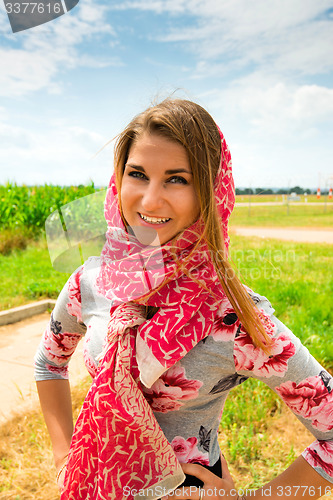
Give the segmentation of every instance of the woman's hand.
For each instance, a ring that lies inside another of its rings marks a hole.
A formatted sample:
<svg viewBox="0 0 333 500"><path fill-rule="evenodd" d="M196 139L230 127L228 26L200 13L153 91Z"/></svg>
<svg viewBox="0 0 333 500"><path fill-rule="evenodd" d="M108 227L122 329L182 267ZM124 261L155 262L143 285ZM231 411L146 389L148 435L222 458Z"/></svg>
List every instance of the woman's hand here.
<svg viewBox="0 0 333 500"><path fill-rule="evenodd" d="M62 464L58 469L57 472L56 481L60 492L62 492L62 491L64 487L64 480L66 471L67 461L67 456L65 460Z"/></svg>
<svg viewBox="0 0 333 500"><path fill-rule="evenodd" d="M184 473L195 476L201 480L204 484L201 488L192 486L182 487L173 491L171 494L162 498L161 500L173 499L182 500L188 499L197 500L220 500L227 497L231 500L237 500L238 496L233 480L228 469L227 463L224 457L221 455L222 473L223 479L217 476L202 466L197 464L181 464Z"/></svg>

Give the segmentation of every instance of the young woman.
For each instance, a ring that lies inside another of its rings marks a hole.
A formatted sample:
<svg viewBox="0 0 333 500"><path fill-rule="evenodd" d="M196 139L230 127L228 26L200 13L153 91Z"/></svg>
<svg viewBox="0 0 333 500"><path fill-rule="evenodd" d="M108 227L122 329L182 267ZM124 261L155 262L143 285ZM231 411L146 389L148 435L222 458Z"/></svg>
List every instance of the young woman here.
<svg viewBox="0 0 333 500"><path fill-rule="evenodd" d="M273 315L274 311L268 300L242 285L228 263L228 220L234 205L234 191L230 154L222 134L210 115L197 104L182 100L166 100L136 116L119 137L115 151L115 174L111 180L105 203L105 215L108 226L106 242L100 257L92 257L71 276L60 295L36 356L36 378L42 408L52 441L61 499L82 499L159 498L169 495L181 499L239 497L217 442L217 432L224 403L230 390L251 376L264 381L280 396L315 437L316 441L282 474L250 496L263 497L269 485L272 498L318 498L333 484L333 380L296 337ZM84 360L93 380L73 433L70 392L67 377L67 365L77 343L85 336Z"/></svg>

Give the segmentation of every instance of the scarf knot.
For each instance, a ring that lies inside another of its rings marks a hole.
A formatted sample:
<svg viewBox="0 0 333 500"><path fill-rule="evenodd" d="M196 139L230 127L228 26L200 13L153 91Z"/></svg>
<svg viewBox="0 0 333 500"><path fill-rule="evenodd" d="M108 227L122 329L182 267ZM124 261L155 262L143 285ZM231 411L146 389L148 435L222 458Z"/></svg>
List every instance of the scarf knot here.
<svg viewBox="0 0 333 500"><path fill-rule="evenodd" d="M111 316L110 321L108 327L107 335L108 343L114 342L118 336L123 336L127 330L139 325L143 324L146 320L146 307L141 304L133 302L130 302L119 305L111 310Z"/></svg>

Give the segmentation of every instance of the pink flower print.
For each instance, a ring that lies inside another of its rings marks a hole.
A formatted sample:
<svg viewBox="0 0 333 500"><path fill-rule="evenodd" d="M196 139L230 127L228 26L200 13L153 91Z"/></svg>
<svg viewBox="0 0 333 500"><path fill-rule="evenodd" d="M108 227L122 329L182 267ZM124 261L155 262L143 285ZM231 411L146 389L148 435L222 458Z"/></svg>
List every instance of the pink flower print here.
<svg viewBox="0 0 333 500"><path fill-rule="evenodd" d="M67 304L67 309L69 313L77 318L77 321L82 322L81 311L81 301L80 280L82 272L82 268L80 270L71 276L68 281L68 291L69 301Z"/></svg>
<svg viewBox="0 0 333 500"><path fill-rule="evenodd" d="M48 325L44 333L43 343L45 350L45 355L48 360L58 365L63 365L70 358L73 353L75 349L77 344L81 338L81 334L68 333L64 332L55 334L50 330L52 325Z"/></svg>
<svg viewBox="0 0 333 500"><path fill-rule="evenodd" d="M96 374L97 368L97 366L94 361L89 351L88 345L91 339L90 340L90 337L86 339L83 350L83 356L85 365L88 371L92 378L94 378Z"/></svg>
<svg viewBox="0 0 333 500"><path fill-rule="evenodd" d="M312 421L312 425L319 430L324 432L333 429L333 393L328 391L320 376L309 377L298 384L292 381L286 382L275 388L277 392L289 407L297 414Z"/></svg>
<svg viewBox="0 0 333 500"><path fill-rule="evenodd" d="M212 328L211 335L215 341L229 341L234 339L235 335L240 324L239 320L234 310L230 306L223 311L223 313L219 312L216 316L214 323Z"/></svg>
<svg viewBox="0 0 333 500"><path fill-rule="evenodd" d="M255 376L267 377L276 376L283 377L288 368L287 362L295 353L295 347L288 336L282 333L277 338L273 339L273 344L270 349L270 353L268 354L253 345L252 340L248 334L240 334L235 340L234 357L236 370L250 370Z"/></svg>
<svg viewBox="0 0 333 500"><path fill-rule="evenodd" d="M314 467L320 467L331 477L333 477L333 441L315 441L304 451L302 455L308 462L308 463Z"/></svg>
<svg viewBox="0 0 333 500"><path fill-rule="evenodd" d="M264 327L265 330L268 335L273 336L276 330L276 326L272 321L269 316L263 309L260 309L256 311L259 318Z"/></svg>
<svg viewBox="0 0 333 500"><path fill-rule="evenodd" d="M235 340L234 351L234 359L236 371L243 370L247 370L251 371L254 367L254 363L255 363L259 355L259 349L254 346L251 338L248 334L244 333L238 336Z"/></svg>
<svg viewBox="0 0 333 500"><path fill-rule="evenodd" d="M320 407L320 411L312 418L312 425L320 431L325 432L333 429L333 393L330 393L327 397L326 401L322 403Z"/></svg>
<svg viewBox="0 0 333 500"><path fill-rule="evenodd" d="M288 368L288 361L296 352L295 346L287 335L282 333L278 337L274 339L274 343L270 349L270 353L268 356L262 351L260 351L261 355L261 360L259 356L255 365L253 372L255 375L259 375L267 377L274 376L272 375L283 377Z"/></svg>
<svg viewBox="0 0 333 500"><path fill-rule="evenodd" d="M215 341L229 341L234 339L235 335L240 324L239 320L231 304L227 297L224 297L221 302L220 307L216 315L211 333L211 334Z"/></svg>
<svg viewBox="0 0 333 500"><path fill-rule="evenodd" d="M191 437L186 440L182 436L177 436L172 440L171 445L179 462L182 463L198 463L202 465L209 465L209 454L200 452L197 447L197 443L198 441L196 437Z"/></svg>
<svg viewBox="0 0 333 500"><path fill-rule="evenodd" d="M198 395L198 391L203 384L200 380L188 380L185 375L185 369L178 363L176 363L159 378L149 389L143 386L142 388L144 395L151 407L153 411L165 413L169 411L177 410L183 405L182 400L187 400L196 398Z"/></svg>
<svg viewBox="0 0 333 500"><path fill-rule="evenodd" d="M58 367L58 366L56 367L52 365L48 364L45 364L46 367L49 372L52 373L59 375L64 379L68 379L68 366Z"/></svg>

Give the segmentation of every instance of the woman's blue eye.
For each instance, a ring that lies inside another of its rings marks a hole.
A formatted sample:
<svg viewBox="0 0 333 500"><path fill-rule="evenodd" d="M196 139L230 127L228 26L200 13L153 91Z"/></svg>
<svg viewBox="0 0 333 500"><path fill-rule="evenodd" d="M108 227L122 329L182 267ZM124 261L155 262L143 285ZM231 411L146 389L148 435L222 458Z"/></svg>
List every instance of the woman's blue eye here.
<svg viewBox="0 0 333 500"><path fill-rule="evenodd" d="M188 182L184 177L175 175L168 179L167 180L166 182L171 183L180 184L184 184L184 185L188 184ZM139 171L133 170L128 173L128 176L141 180L147 180L148 178L145 174Z"/></svg>
<svg viewBox="0 0 333 500"><path fill-rule="evenodd" d="M130 171L128 175L135 178L142 179L146 179L146 177L142 172L136 171Z"/></svg>
<svg viewBox="0 0 333 500"><path fill-rule="evenodd" d="M188 184L187 180L183 177L179 176L174 176L168 181L174 183Z"/></svg>

